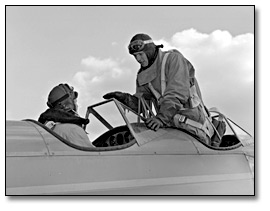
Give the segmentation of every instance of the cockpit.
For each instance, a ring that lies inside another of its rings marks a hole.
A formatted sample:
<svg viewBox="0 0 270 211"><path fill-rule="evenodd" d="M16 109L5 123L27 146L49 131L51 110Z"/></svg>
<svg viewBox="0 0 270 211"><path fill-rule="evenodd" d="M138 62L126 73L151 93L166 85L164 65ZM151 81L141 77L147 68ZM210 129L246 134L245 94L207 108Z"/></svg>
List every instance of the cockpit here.
<svg viewBox="0 0 270 211"><path fill-rule="evenodd" d="M86 131L89 131L89 136L91 140L96 140L92 143L98 147L102 147L122 145L130 142L136 140L138 145L142 145L152 140L157 136L162 135L167 128L163 129L159 132L155 132L147 129L143 121L147 118L156 113L154 105L149 106L143 98L139 98L139 109L138 113L118 101L114 99L109 100L87 107L86 118L90 118L92 123L87 126ZM216 119L222 117L226 125L226 131L222 139L220 147L216 147L206 146L214 149L232 149L244 145L250 144L253 140L252 136L246 131L230 119L225 116L215 108L211 108L209 111L211 115L211 118ZM112 128L115 134L111 134ZM98 136L96 135L101 133L104 135ZM92 119L91 116L96 117Z"/></svg>
<svg viewBox="0 0 270 211"><path fill-rule="evenodd" d="M87 109L85 117L90 119L90 123L84 128L87 133L90 140L95 147L93 148L78 146L69 142L41 124L35 121L34 122L42 127L66 144L76 149L86 151L111 151L125 149L135 144L141 146L158 138L159 137L166 137L164 134L170 135L168 131L179 131L179 129L173 129L161 128L156 132L148 129L144 124L144 120L152 115L155 115L155 109L153 105L149 106L143 98L140 99L139 112L136 112L115 99L108 100L89 106ZM226 132L221 141L221 145L217 147L210 146L200 142L208 148L215 150L226 150L235 149L241 146L252 144L253 140L252 136L242 128L230 119L225 116L216 109L214 108L209 109L212 118L220 118L221 115L226 125ZM196 140L190 133L190 140ZM176 137L181 141L181 136ZM32 119L27 121L33 121Z"/></svg>

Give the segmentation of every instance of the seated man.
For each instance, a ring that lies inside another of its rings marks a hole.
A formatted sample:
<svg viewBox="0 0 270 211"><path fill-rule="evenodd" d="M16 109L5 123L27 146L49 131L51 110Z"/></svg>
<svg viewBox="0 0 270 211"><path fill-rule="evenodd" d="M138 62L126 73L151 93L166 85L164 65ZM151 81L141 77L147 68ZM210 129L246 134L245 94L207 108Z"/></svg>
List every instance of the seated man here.
<svg viewBox="0 0 270 211"><path fill-rule="evenodd" d="M38 120L40 123L44 124L65 139L72 143L80 146L89 147L94 147L90 141L86 133L81 126L88 124L89 120L80 117L77 113L77 101L78 93L71 87L67 84L60 84L53 88L49 94L47 104L49 108L44 112L40 116Z"/></svg>

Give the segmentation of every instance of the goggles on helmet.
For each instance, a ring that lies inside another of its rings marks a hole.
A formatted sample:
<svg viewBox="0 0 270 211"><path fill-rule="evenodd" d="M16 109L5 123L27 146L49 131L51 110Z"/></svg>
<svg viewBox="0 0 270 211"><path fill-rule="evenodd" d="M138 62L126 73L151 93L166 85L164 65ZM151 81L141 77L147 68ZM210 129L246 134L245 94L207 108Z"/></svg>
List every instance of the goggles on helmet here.
<svg viewBox="0 0 270 211"><path fill-rule="evenodd" d="M153 43L153 40L145 40L147 41L140 40L136 40L132 42L131 42L128 47L128 48L131 54L132 53L142 51L144 48L145 44Z"/></svg>
<svg viewBox="0 0 270 211"><path fill-rule="evenodd" d="M78 93L76 91L75 92L73 87L68 85L69 84L59 84L58 86L54 88L63 90L62 91L62 96L57 97L57 91L53 93L50 94L55 95L52 99L58 98L58 99L51 102L51 100L48 100L47 105L50 107L54 107L59 103L69 98L73 101L78 97ZM64 96L63 94L64 92Z"/></svg>
<svg viewBox="0 0 270 211"><path fill-rule="evenodd" d="M75 90L74 92L74 88L71 86L67 84L62 84L58 85L61 86L66 92L69 96L70 97L74 100L75 99L78 97L78 94Z"/></svg>

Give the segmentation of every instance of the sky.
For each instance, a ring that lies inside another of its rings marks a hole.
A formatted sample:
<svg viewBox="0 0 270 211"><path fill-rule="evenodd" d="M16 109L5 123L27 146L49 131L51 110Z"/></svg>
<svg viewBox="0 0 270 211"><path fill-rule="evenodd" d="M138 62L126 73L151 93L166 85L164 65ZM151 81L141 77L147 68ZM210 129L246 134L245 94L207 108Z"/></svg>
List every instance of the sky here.
<svg viewBox="0 0 270 211"><path fill-rule="evenodd" d="M79 93L78 103L80 116L84 116L87 106L102 101L105 93L112 91L120 91L134 94L136 75L140 66L128 52L127 47L132 36L138 33L145 33L151 36L156 44L162 44L166 47L162 50L177 49L194 65L206 107L216 107L226 115L240 125L250 133L254 135L254 6L248 6L6 6L6 119L12 120L33 119L38 119L39 115L47 109L46 103L48 94L53 87L61 83L70 83Z"/></svg>

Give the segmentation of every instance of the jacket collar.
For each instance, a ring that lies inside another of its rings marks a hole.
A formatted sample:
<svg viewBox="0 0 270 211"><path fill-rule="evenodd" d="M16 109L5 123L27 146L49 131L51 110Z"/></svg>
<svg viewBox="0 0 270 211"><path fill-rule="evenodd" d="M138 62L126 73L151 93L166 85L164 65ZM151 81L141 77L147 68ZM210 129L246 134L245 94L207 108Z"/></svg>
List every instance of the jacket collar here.
<svg viewBox="0 0 270 211"><path fill-rule="evenodd" d="M146 84L150 82L156 78L158 74L157 73L158 69L159 71L159 64L158 66L163 51L159 50L158 55L156 59L152 65L148 68L138 73L137 77L138 85L141 86Z"/></svg>

